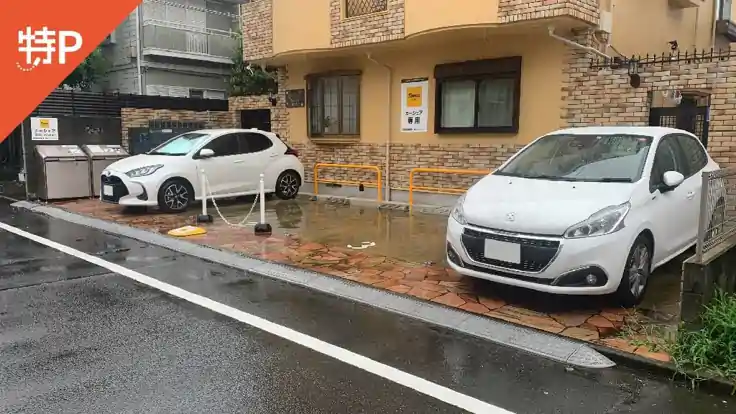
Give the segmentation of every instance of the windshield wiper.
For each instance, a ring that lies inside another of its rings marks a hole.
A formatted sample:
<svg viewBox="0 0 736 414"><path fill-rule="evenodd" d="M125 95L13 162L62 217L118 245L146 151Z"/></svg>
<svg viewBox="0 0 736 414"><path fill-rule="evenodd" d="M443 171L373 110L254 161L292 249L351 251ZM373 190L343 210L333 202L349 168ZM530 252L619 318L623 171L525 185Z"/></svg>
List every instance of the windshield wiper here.
<svg viewBox="0 0 736 414"><path fill-rule="evenodd" d="M603 178L599 179L592 180L592 181L608 183L629 183L633 182L632 179L628 178Z"/></svg>

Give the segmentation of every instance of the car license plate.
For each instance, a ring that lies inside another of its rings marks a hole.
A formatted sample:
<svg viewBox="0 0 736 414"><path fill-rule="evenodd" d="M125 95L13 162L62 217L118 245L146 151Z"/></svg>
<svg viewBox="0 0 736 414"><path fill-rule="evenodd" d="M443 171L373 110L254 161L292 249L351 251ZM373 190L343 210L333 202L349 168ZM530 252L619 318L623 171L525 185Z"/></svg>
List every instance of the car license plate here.
<svg viewBox="0 0 736 414"><path fill-rule="evenodd" d="M113 196L114 192L113 191L113 187L108 185L104 185L103 188L103 195L108 196Z"/></svg>
<svg viewBox="0 0 736 414"><path fill-rule="evenodd" d="M488 259L497 260L509 263L520 264L521 260L521 250L519 244L504 242L490 239L486 239L484 249L484 257Z"/></svg>

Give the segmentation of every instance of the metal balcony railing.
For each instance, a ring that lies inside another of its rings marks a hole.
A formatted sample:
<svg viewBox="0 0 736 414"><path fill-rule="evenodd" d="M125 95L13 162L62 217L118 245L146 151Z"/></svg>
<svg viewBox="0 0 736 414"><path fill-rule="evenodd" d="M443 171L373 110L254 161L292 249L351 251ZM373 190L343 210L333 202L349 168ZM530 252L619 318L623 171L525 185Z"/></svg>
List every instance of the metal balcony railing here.
<svg viewBox="0 0 736 414"><path fill-rule="evenodd" d="M345 0L345 16L346 18L361 16L379 12L387 10L388 0Z"/></svg>
<svg viewBox="0 0 736 414"><path fill-rule="evenodd" d="M184 53L203 57L232 58L238 42L231 32L209 29L183 26L172 23L153 20L143 21L143 49L150 48L173 52Z"/></svg>

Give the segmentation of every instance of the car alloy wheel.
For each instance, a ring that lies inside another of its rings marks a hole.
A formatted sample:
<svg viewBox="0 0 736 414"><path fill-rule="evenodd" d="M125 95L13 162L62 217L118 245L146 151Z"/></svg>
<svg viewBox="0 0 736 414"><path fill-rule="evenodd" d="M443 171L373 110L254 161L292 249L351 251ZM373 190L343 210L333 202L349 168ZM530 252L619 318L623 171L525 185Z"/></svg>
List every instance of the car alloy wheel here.
<svg viewBox="0 0 736 414"><path fill-rule="evenodd" d="M164 202L167 208L174 211L180 211L186 208L189 203L189 195L187 187L180 183L172 183L164 189Z"/></svg>
<svg viewBox="0 0 736 414"><path fill-rule="evenodd" d="M643 243L637 245L631 257L630 262L627 267L629 275L629 288L632 295L636 298L641 297L646 287L648 280L650 271L648 268L650 261L650 255L648 247Z"/></svg>
<svg viewBox="0 0 736 414"><path fill-rule="evenodd" d="M294 197L297 195L299 188L299 179L294 173L290 172L286 172L281 175L278 182L277 188L277 192L280 198L289 199Z"/></svg>

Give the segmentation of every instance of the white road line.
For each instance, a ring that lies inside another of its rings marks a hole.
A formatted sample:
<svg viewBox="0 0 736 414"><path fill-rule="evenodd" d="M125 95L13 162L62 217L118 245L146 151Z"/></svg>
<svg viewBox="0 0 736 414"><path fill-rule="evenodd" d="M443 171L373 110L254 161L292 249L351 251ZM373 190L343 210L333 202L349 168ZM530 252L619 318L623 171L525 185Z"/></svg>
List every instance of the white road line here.
<svg viewBox="0 0 736 414"><path fill-rule="evenodd" d="M283 326L163 282L135 271L80 251L73 248L33 234L1 222L0 228L9 232L104 268L171 295L224 315L315 351L414 390L423 394L473 413L502 414L513 414L512 412L463 394L342 348Z"/></svg>

